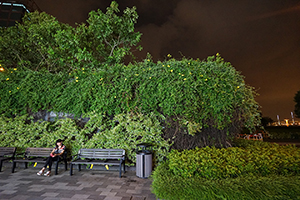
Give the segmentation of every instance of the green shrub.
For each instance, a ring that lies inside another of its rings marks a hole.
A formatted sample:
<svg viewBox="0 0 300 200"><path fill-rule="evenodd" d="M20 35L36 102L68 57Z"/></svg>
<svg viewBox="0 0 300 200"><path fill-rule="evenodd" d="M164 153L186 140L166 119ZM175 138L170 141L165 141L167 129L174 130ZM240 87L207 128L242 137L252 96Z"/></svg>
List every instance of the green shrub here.
<svg viewBox="0 0 300 200"><path fill-rule="evenodd" d="M171 172L166 163L163 163L158 166L151 177L153 181L152 184L152 190L158 199L179 200L213 200L211 199L220 200L257 200L255 199L264 200L275 200L282 199L280 200L293 199L300 199L300 176L283 176L273 175L264 177L256 176L246 176L242 177L211 180L195 177L183 177L175 175Z"/></svg>
<svg viewBox="0 0 300 200"><path fill-rule="evenodd" d="M281 146L273 144L269 147L251 146L244 148L233 147L220 149L207 147L199 149L179 151L173 149L167 157L168 159L167 163L171 172L175 175L188 178L189 177L214 179L243 176L249 174L266 176L271 174L292 175L300 174L300 149L290 145L286 146Z"/></svg>
<svg viewBox="0 0 300 200"><path fill-rule="evenodd" d="M136 150L137 144L142 143L152 143L155 156L155 163L163 160L163 159L167 154L171 145L168 141L162 138L162 127L158 117L152 113L148 115L138 114L120 114L115 116L113 120L106 119L98 115L91 116L91 118L84 128L83 132L88 133L93 132L97 126L99 127L98 132L93 135L84 145L84 147L89 148L121 148L126 150L126 155L128 160L135 163L136 159Z"/></svg>
<svg viewBox="0 0 300 200"><path fill-rule="evenodd" d="M78 151L78 145L83 144L84 138L81 133L74 120L66 118L67 119L61 119L53 123L47 121L43 121L33 122L31 117L26 116L28 115L24 115L22 116L18 116L14 118L8 118L4 116L0 116L0 146L13 146L17 147L19 152L23 151L28 147L54 147L56 139L62 139L67 148L70 153Z"/></svg>
<svg viewBox="0 0 300 200"><path fill-rule="evenodd" d="M155 156L155 162L162 161L167 154L171 145L168 141L163 139L162 134L162 128L160 124L159 117L153 114L146 115L138 114L122 114L115 116L113 120L109 119L106 115L91 113L89 114L90 119L83 128L78 127L74 120L68 118L64 119L60 119L53 123L45 121L34 122L26 115L13 118L9 118L4 116L0 116L0 146L13 146L18 147L18 151L23 151L27 147L54 147L56 139L63 139L66 146L70 153L75 154L82 148L118 148L125 149L128 162L130 163L135 163L136 155L136 145L139 143L152 143Z"/></svg>

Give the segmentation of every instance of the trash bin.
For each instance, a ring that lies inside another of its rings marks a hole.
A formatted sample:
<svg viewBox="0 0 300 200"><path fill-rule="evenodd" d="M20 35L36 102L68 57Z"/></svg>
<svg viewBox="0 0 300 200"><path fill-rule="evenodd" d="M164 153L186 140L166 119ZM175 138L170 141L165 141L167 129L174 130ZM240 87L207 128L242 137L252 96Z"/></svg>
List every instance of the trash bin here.
<svg viewBox="0 0 300 200"><path fill-rule="evenodd" d="M152 169L152 145L149 143L142 143L137 145L136 154L136 176L140 177L141 178L147 178L151 175Z"/></svg>

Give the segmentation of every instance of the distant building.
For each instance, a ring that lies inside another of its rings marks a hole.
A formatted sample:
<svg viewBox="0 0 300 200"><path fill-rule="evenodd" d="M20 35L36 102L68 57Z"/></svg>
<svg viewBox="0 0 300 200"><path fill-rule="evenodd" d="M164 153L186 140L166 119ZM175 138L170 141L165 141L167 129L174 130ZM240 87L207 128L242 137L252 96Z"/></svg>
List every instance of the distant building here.
<svg viewBox="0 0 300 200"><path fill-rule="evenodd" d="M32 12L36 10L41 11L37 5L33 0L18 0L14 1L8 0L0 0L0 27L8 27L13 26L17 23L15 22L21 22L21 21L25 14L27 11L27 13Z"/></svg>

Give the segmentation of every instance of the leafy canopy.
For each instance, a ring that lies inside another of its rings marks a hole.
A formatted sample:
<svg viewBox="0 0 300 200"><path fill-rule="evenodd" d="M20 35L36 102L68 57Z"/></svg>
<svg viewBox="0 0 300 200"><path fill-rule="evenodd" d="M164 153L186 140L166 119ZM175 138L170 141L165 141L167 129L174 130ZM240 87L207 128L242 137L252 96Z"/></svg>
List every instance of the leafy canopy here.
<svg viewBox="0 0 300 200"><path fill-rule="evenodd" d="M60 22L48 14L35 12L27 14L23 19L23 23L13 27L5 28L0 28L0 52L1 64L7 68L15 68L30 69L35 71L40 70L46 70L52 73L64 71L70 71L82 68L101 68L105 69L109 66L122 62L126 55L131 55L131 48L137 45L141 37L141 33L134 31L134 26L137 22L138 15L135 7L131 8L127 8L123 11L123 15L119 15L118 5L114 0L104 13L100 10L90 12L87 24L81 24L74 28L69 25Z"/></svg>
<svg viewBox="0 0 300 200"><path fill-rule="evenodd" d="M58 112L72 113L77 116L94 111L111 115L115 115L126 112L148 113L153 112L159 113L165 116L175 116L194 133L206 126L213 126L219 129L224 129L233 123L239 126L253 127L259 124L258 103L254 100L255 94L253 88L244 83L243 77L233 67L230 63L225 61L219 55L210 57L203 61L190 59L176 60L172 59L162 62L154 63L149 59L139 63L126 65L118 63L107 70L93 70L84 68L68 73L61 73L55 74L47 72L25 71L17 68L0 73L0 82L1 102L0 112L9 115L25 114L29 111L36 112L40 110L50 110Z"/></svg>

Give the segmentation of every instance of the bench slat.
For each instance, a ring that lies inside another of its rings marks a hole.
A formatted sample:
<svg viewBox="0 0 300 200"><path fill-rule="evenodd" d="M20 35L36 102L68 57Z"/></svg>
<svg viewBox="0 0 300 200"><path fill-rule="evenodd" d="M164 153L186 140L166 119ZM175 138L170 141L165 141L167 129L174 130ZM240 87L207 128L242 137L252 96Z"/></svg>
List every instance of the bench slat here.
<svg viewBox="0 0 300 200"><path fill-rule="evenodd" d="M115 159L122 158L122 156L125 156L125 150L121 149L80 149L78 155L79 153L79 157L84 158L92 158L105 159L112 158L110 159Z"/></svg>
<svg viewBox="0 0 300 200"><path fill-rule="evenodd" d="M25 152L25 155L28 157L48 157L53 149L54 148L27 148Z"/></svg>
<svg viewBox="0 0 300 200"><path fill-rule="evenodd" d="M14 155L16 148L14 147L0 147L0 157L2 157L6 155Z"/></svg>
<svg viewBox="0 0 300 200"><path fill-rule="evenodd" d="M36 157L32 158L24 159L15 160L13 161L17 163L17 162L21 163L28 162L26 163L30 162L45 163L47 158L43 158Z"/></svg>
<svg viewBox="0 0 300 200"><path fill-rule="evenodd" d="M103 161L99 160L78 160L71 162L74 164L93 164L108 165L120 165L120 162L116 160L101 160Z"/></svg>

